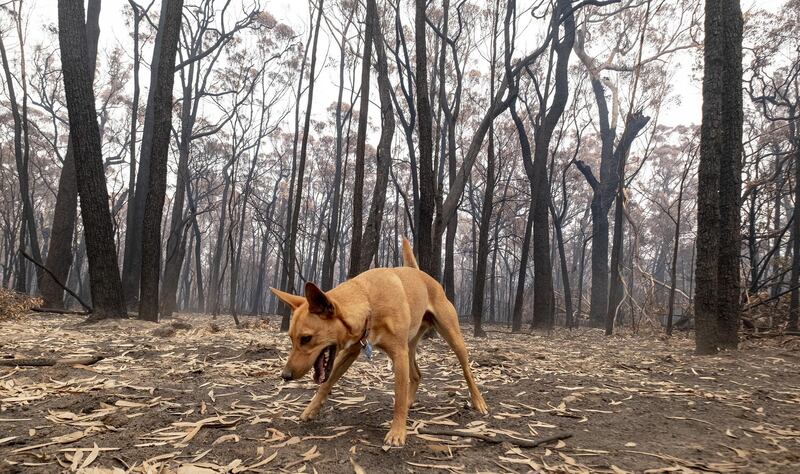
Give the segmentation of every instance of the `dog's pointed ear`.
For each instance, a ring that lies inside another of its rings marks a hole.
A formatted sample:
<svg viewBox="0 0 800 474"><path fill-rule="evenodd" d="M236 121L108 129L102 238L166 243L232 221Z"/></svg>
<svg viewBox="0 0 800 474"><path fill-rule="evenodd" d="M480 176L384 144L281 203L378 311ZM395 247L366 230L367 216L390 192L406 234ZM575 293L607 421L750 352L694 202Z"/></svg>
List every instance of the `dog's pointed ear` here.
<svg viewBox="0 0 800 474"><path fill-rule="evenodd" d="M326 294L313 283L309 282L306 282L305 287L305 297L308 302L309 308L309 312L317 315L325 319L332 317L334 312L333 304L329 299Z"/></svg>
<svg viewBox="0 0 800 474"><path fill-rule="evenodd" d="M272 287L270 289L274 295L278 297L282 301L293 309L295 309L301 305L305 301L304 297L287 293Z"/></svg>

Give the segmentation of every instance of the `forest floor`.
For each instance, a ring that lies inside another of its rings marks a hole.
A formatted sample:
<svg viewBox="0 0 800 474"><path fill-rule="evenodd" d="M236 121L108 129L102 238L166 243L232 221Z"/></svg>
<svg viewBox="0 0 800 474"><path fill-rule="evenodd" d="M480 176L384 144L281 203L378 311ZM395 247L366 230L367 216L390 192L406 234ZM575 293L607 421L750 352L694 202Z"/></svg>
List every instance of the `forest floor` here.
<svg viewBox="0 0 800 474"><path fill-rule="evenodd" d="M90 366L0 367L0 472L275 472L653 472L800 472L800 339L785 336L744 340L741 351L712 357L696 357L687 334L668 339L652 335L624 334L606 338L596 329L558 330L550 334L514 335L492 332L487 341L466 337L476 375L492 414L484 417L468 408L468 393L455 358L440 338L423 341L418 354L423 376L417 403L409 414L409 440L404 448L381 447L392 412L393 384L389 362L384 354L359 359L342 379L316 422L300 423L298 416L316 389L310 378L285 384L279 376L290 343L277 329L278 320L257 321L237 330L228 318L188 315L159 324L128 320L82 325L78 317L34 314L0 324L0 358L59 358L103 354L107 358ZM471 438L414 433L421 426L533 439L569 432L573 437L528 450L507 442L493 444Z"/></svg>

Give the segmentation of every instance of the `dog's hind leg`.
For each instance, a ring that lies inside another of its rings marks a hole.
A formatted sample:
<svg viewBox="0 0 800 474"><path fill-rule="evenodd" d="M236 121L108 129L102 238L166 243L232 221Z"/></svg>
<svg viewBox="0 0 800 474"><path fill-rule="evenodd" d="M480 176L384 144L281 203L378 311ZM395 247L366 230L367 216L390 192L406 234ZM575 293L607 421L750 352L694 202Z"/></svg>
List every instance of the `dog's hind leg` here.
<svg viewBox="0 0 800 474"><path fill-rule="evenodd" d="M306 421L314 419L319 413L320 409L330 393L333 386L343 374L347 371L350 366L357 358L360 352L361 348L360 344L356 343L343 351L336 357L330 377L325 383L321 384L311 401L300 416L301 420Z"/></svg>
<svg viewBox="0 0 800 474"><path fill-rule="evenodd" d="M488 407L478 388L469 365L468 353L460 330L457 313L454 307L448 300L445 299L441 302L436 304L434 308L434 313L435 326L440 335L446 340L458 359L460 364L470 392L473 408L483 414L488 414Z"/></svg>
<svg viewBox="0 0 800 474"><path fill-rule="evenodd" d="M408 407L411 408L415 401L418 388L421 377L421 372L416 360L416 351L418 343L421 338L428 330L429 326L423 323L421 328L408 345L409 367L409 378L410 380L408 396Z"/></svg>

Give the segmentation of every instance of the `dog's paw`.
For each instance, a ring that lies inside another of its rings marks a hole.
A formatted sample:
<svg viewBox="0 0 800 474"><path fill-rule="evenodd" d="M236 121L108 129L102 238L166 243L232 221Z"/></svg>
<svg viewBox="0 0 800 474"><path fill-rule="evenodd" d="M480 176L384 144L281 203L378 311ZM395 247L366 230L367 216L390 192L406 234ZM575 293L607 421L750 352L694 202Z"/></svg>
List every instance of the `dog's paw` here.
<svg viewBox="0 0 800 474"><path fill-rule="evenodd" d="M476 410L483 415L488 415L489 411L488 412L488 407L486 403L483 399L482 397L477 400L473 402L473 406L475 410Z"/></svg>
<svg viewBox="0 0 800 474"><path fill-rule="evenodd" d="M394 446L401 446L405 445L406 439L406 429L404 425L403 427L399 428L391 428L385 437L384 442L385 445Z"/></svg>
<svg viewBox="0 0 800 474"><path fill-rule="evenodd" d="M300 421L310 421L316 419L319 414L321 406L316 406L308 405L300 416Z"/></svg>

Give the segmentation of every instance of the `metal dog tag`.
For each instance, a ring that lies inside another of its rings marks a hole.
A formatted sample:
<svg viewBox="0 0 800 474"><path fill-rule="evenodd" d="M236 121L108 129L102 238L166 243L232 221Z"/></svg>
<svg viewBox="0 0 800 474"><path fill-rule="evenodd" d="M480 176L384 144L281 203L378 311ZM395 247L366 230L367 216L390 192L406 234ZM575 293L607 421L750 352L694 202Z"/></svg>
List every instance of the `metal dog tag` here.
<svg viewBox="0 0 800 474"><path fill-rule="evenodd" d="M370 341L366 340L368 341L363 342L362 345L362 349L365 355L368 360L371 360L373 353L373 347Z"/></svg>

